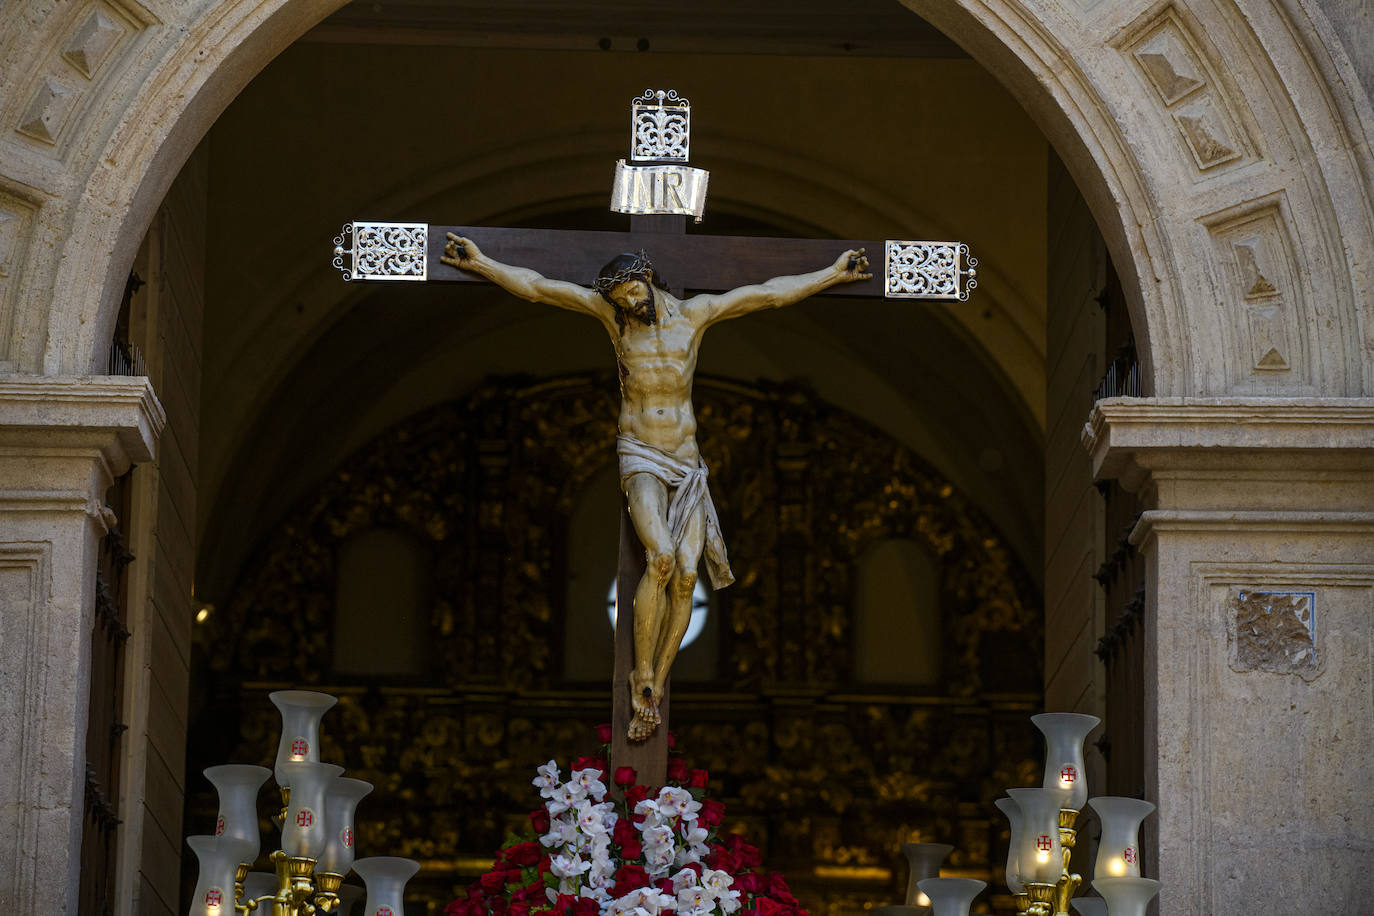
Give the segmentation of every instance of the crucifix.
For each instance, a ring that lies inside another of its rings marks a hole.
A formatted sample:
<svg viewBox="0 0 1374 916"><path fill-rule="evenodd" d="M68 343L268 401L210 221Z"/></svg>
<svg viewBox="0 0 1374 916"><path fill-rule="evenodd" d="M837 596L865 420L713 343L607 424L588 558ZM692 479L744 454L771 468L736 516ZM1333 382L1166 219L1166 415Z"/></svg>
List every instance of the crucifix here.
<svg viewBox="0 0 1374 916"><path fill-rule="evenodd" d="M611 209L631 215L629 232L523 229L354 221L335 240L334 263L347 280L404 280L438 282L493 282L518 297L581 313L600 321L615 348L622 398L616 448L624 500L621 516L616 607L612 763L637 769L642 783L660 785L666 772L669 671L687 627L699 563L704 557L713 587L722 588L734 581L709 486L706 461L697 448L691 390L700 340L707 326L761 309L788 306L814 295L966 300L976 284L975 260L961 242L825 240L685 235L685 217L702 218L709 174L688 165L691 105L672 91L648 91L632 101L631 154L616 164ZM883 280L870 273L868 251L883 252Z"/></svg>

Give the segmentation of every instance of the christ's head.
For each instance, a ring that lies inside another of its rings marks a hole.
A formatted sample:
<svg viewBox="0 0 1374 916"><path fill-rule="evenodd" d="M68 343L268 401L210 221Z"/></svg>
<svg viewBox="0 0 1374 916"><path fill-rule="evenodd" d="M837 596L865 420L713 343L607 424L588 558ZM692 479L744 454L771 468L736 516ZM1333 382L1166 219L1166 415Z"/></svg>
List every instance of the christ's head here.
<svg viewBox="0 0 1374 916"><path fill-rule="evenodd" d="M633 319L645 325L652 325L657 319L656 297L653 288L667 289L645 252L641 250L638 254L624 253L615 257L602 268L595 283L595 288L613 307L618 325L623 333L629 318Z"/></svg>

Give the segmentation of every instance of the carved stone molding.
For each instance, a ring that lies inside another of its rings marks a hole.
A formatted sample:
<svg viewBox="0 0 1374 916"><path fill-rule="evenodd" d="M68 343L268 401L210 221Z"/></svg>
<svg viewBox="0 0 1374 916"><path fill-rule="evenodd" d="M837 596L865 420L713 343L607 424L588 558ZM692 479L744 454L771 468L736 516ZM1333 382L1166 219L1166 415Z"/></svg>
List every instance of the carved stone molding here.
<svg viewBox="0 0 1374 916"><path fill-rule="evenodd" d="M1153 8L1111 42L1134 62L1138 73L1163 116L1172 121L1181 145L1191 159L1193 167L1187 170L1199 180L1214 173L1221 166L1235 165L1255 159L1255 144L1246 136L1240 101L1232 98L1219 75L1215 58L1185 14L1174 4Z"/></svg>
<svg viewBox="0 0 1374 916"><path fill-rule="evenodd" d="M134 35L158 21L146 8L133 0L94 0L67 21L66 31L35 68L35 77L26 92L27 100L14 126L16 132L48 149L49 154L59 158L65 153L68 126L79 118L80 112L94 102L93 86L107 79L116 67L112 64L132 49Z"/></svg>
<svg viewBox="0 0 1374 916"><path fill-rule="evenodd" d="M1211 235L1212 252L1229 314L1228 328L1233 340L1230 348L1238 357L1232 366L1232 385L1259 384L1265 387L1309 387L1312 383L1312 362L1306 351L1309 341L1303 328L1317 317L1311 314L1298 279L1304 272L1294 253L1286 194L1279 192L1200 219Z"/></svg>
<svg viewBox="0 0 1374 916"><path fill-rule="evenodd" d="M0 376L0 444L13 449L33 447L50 451L65 447L90 449L102 456L116 477L132 463L151 460L155 453L157 440L166 421L166 414L146 377L95 377Z"/></svg>

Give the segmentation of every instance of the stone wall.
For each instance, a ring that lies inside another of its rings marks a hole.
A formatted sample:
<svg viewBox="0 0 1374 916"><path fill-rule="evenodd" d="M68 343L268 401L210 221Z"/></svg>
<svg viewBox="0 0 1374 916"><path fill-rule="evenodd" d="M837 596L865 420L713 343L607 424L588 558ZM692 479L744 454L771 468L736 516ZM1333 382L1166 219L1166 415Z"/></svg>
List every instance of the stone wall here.
<svg viewBox="0 0 1374 916"><path fill-rule="evenodd" d="M131 336L146 358L149 377L166 407L168 420L155 462L135 469L133 518L129 520L134 554L126 708L129 754L122 787L119 896L120 914L172 914L179 908L176 898L183 847L182 812L184 793L188 680L194 608L192 600L198 455L207 178L207 157L202 149L190 160L171 189L140 251L134 270L147 283L131 302Z"/></svg>
<svg viewBox="0 0 1374 916"><path fill-rule="evenodd" d="M1048 426L1045 491L1046 521L1045 537L1046 709L1104 716L1105 697L1100 665L1092 653L1103 627L1103 596L1091 577L1105 558L1103 500L1094 489L1090 463L1080 444L1081 428L1107 360L1103 311L1096 299L1106 284L1106 248L1083 199L1059 159L1051 156L1048 207L1048 281L1049 321L1047 327ZM1102 775L1091 771L1090 780Z"/></svg>

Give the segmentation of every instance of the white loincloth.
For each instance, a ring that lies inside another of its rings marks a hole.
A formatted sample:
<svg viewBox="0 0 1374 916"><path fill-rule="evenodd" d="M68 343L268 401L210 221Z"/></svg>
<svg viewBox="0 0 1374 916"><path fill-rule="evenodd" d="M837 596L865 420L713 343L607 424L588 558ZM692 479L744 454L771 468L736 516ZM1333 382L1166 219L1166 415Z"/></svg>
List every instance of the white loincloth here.
<svg viewBox="0 0 1374 916"><path fill-rule="evenodd" d="M647 473L663 483L671 493L668 511L667 524L675 545L681 547L691 513L699 503L704 505L705 525L704 552L713 589L719 590L734 582L716 511L707 483L708 469L699 457L696 467L634 437L621 434L616 438L621 488L625 491L629 480L634 474Z"/></svg>

